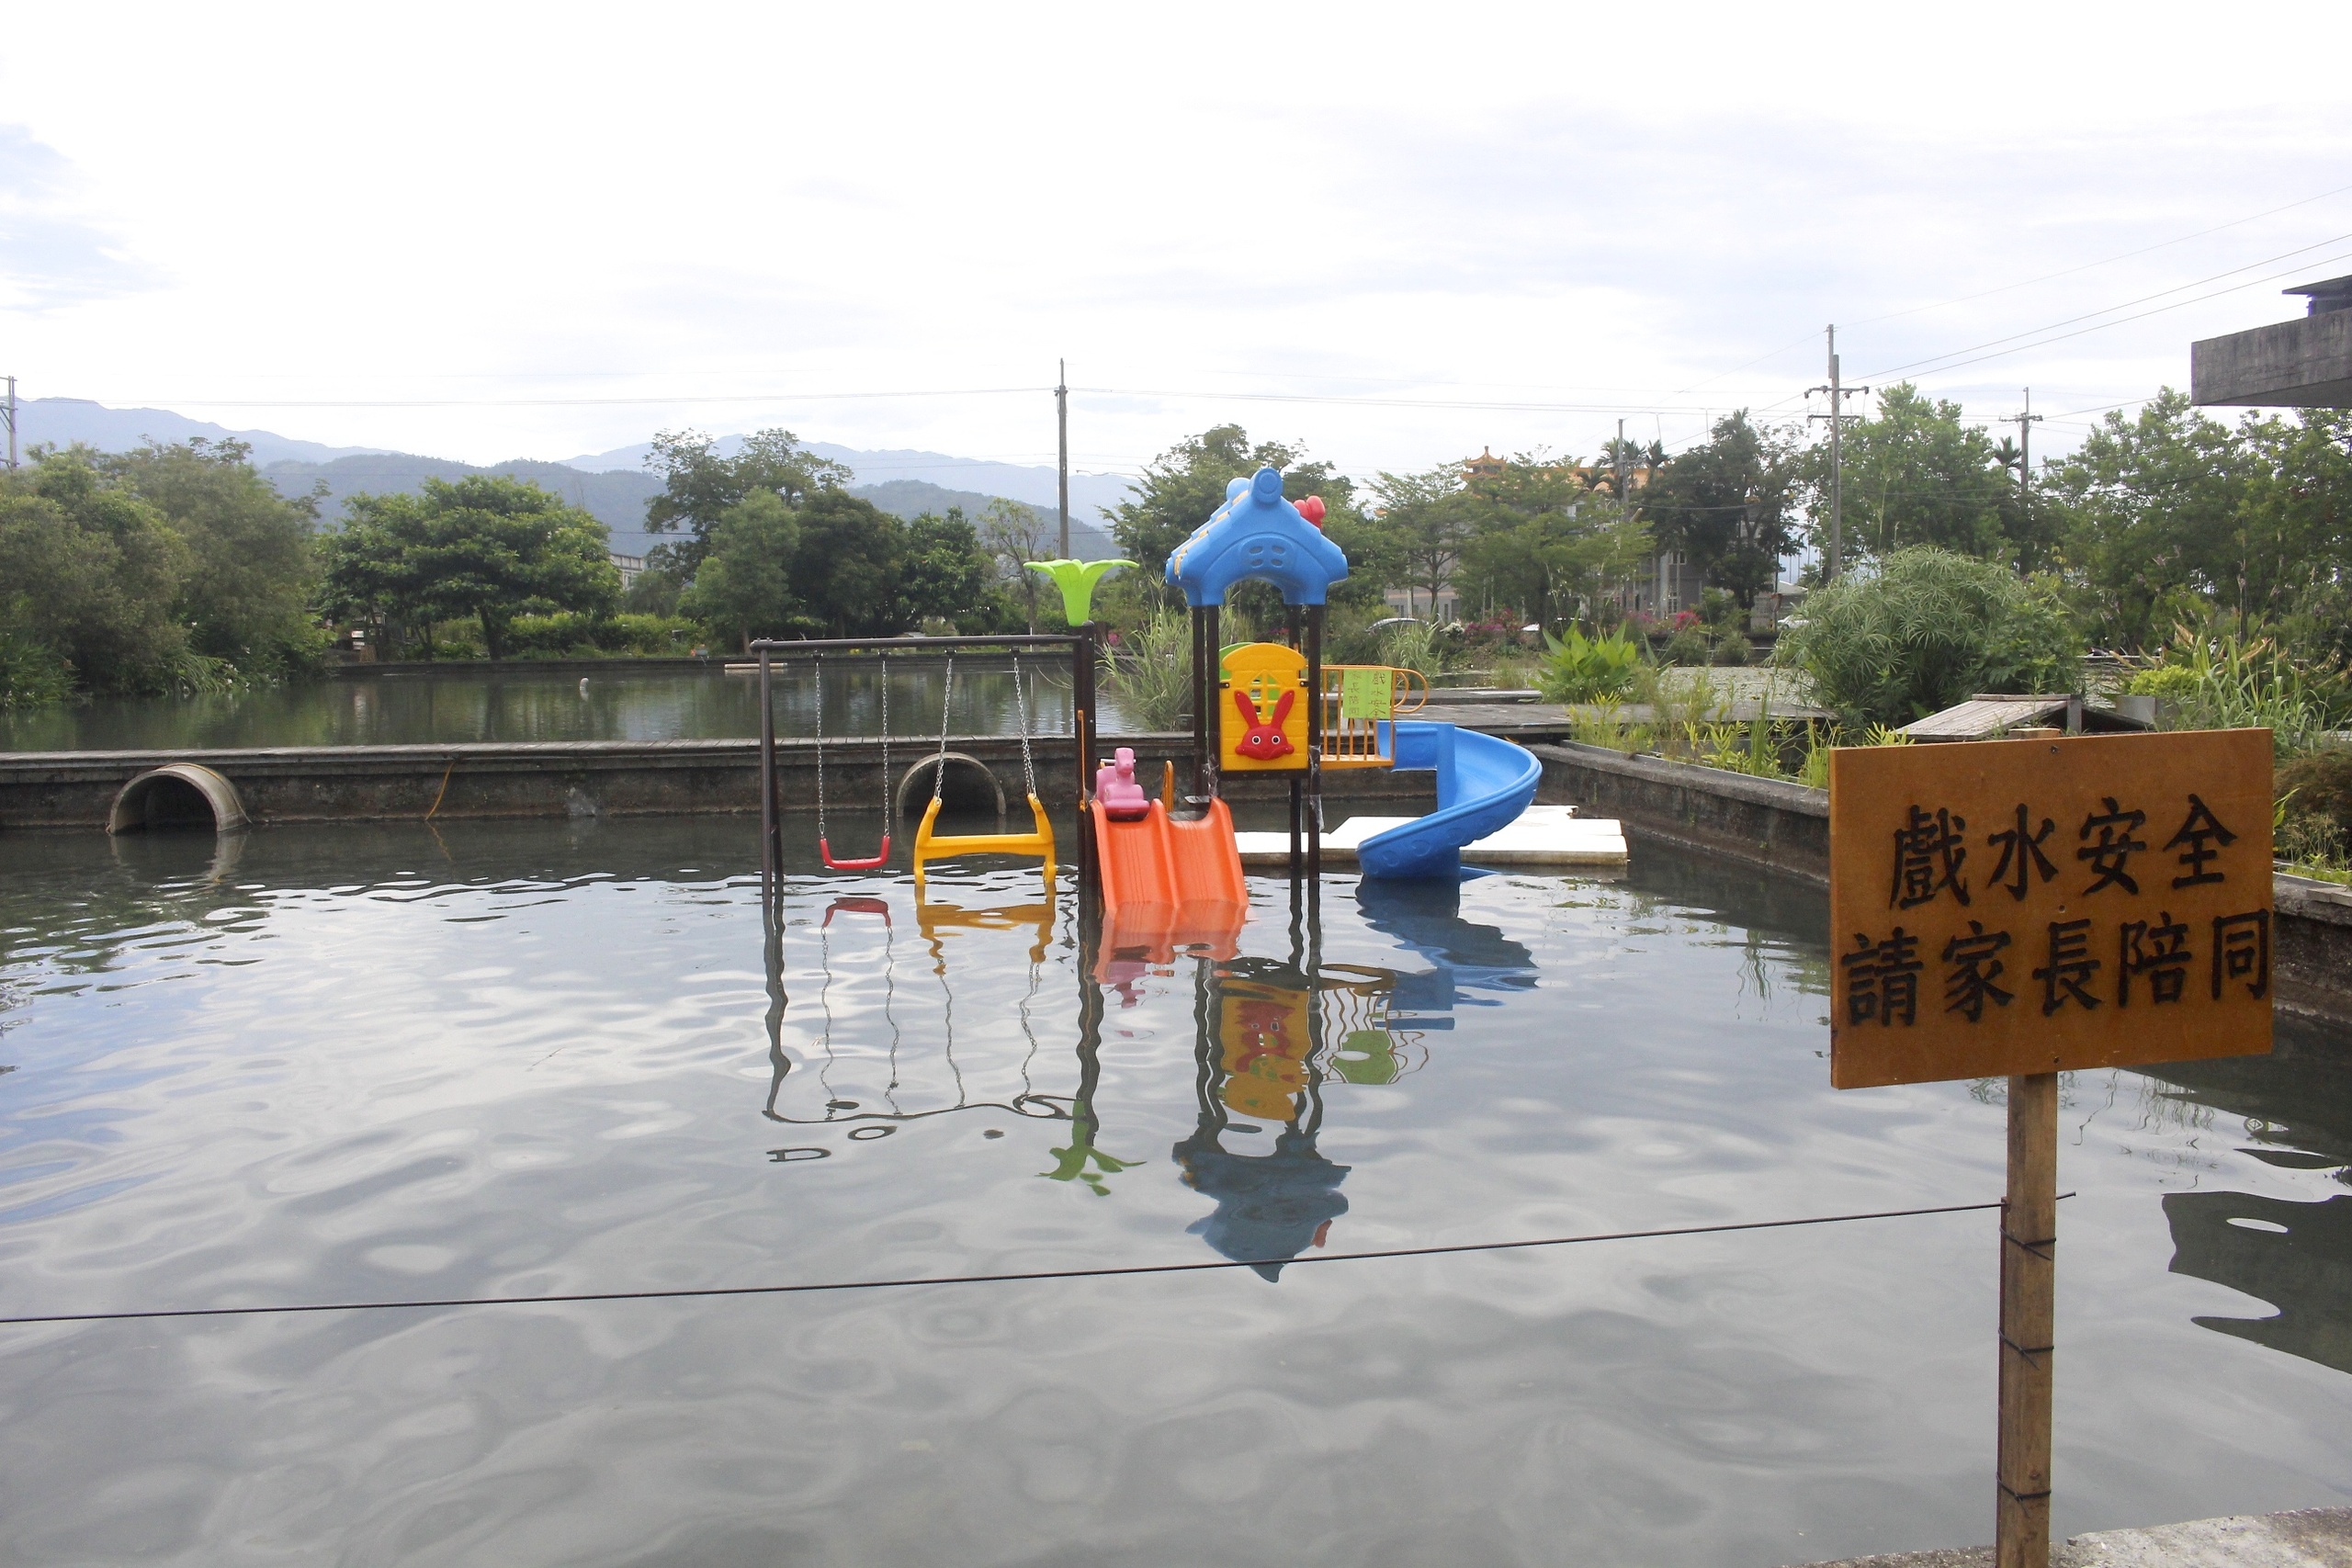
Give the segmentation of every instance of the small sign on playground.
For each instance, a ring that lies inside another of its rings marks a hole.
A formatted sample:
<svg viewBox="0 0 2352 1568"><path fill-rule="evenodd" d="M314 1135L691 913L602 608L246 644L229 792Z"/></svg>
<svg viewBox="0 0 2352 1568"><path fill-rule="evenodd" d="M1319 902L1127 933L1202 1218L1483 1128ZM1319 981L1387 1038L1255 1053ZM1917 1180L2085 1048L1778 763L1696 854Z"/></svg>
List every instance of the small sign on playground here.
<svg viewBox="0 0 2352 1568"><path fill-rule="evenodd" d="M2235 730L1840 749L1831 758L1832 1084L1842 1089L2267 1053L2272 1044L2271 741L2267 731Z"/></svg>

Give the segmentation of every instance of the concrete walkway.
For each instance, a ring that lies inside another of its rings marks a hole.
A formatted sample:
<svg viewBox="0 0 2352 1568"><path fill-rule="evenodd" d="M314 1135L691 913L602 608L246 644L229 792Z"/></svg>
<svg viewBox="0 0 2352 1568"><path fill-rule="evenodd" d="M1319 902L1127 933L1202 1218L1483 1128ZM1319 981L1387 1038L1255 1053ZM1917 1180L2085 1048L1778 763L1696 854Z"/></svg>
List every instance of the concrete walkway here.
<svg viewBox="0 0 2352 1568"><path fill-rule="evenodd" d="M2254 1516L2232 1516L2160 1527L2094 1532L2052 1546L2051 1568L2352 1568L2352 1508L2327 1508ZM1813 1566L1816 1568L1992 1568L1993 1548L1984 1546L1861 1557Z"/></svg>

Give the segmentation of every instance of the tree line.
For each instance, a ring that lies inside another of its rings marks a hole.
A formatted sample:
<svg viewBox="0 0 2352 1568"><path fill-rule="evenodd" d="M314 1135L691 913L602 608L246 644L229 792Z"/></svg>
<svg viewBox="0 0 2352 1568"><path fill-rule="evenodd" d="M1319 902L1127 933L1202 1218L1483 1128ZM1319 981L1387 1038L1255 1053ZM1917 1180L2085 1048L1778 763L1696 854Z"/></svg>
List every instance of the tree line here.
<svg viewBox="0 0 2352 1568"><path fill-rule="evenodd" d="M338 526L322 525L318 497L280 496L235 442L148 446L127 455L48 449L0 480L0 703L209 690L298 674L319 664L338 627L359 627L384 655L661 650L765 636L886 635L924 628L978 633L1058 627L1059 603L1023 565L1048 553L1045 520L1018 502L902 520L848 492L849 470L810 454L788 430L764 430L728 455L698 432L664 433L650 463L663 480L646 522L663 540L626 593L597 520L536 485L490 475L426 482L418 492L350 497ZM2027 474L2015 446L1909 385L1892 388L1844 438L1844 556L1862 581L1907 551L1929 548L1997 570L2062 614L2077 640L2127 650L2161 648L2181 625L2227 625L2337 666L2352 656L2352 414L2335 411L2215 421L2168 389L2131 416L2112 412L2077 449ZM1222 502L1227 480L1269 464L1282 469L1292 499L1322 496L1326 528L1354 566L1334 605L1368 625L1399 589L1425 606L1450 590L1467 615L1504 626L1617 627L1656 551L1677 550L1726 605L1748 606L1796 552L1825 542L1828 478L1825 445L1740 411L1683 452L1629 443L1582 460L1533 451L1355 480L1297 446L1224 424L1178 441L1150 464L1111 519L1118 544L1141 570L1112 577L1096 603L1113 624L1136 626L1168 606L1160 572L1170 551ZM1281 615L1271 589L1244 584L1236 608L1269 626Z"/></svg>

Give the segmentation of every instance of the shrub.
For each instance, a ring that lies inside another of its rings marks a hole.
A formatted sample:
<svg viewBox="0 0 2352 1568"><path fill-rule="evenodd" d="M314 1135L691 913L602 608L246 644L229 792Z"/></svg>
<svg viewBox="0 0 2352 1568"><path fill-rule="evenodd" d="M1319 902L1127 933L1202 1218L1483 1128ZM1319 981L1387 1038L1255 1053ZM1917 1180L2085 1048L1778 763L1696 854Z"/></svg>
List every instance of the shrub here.
<svg viewBox="0 0 2352 1568"><path fill-rule="evenodd" d="M29 637L0 626L0 710L37 707L62 703L73 695L74 688L73 669L63 657Z"/></svg>
<svg viewBox="0 0 2352 1568"><path fill-rule="evenodd" d="M1544 634L1547 656L1536 673L1535 683L1547 700L1557 703L1588 703L1606 698L1622 698L1631 687L1641 655L1639 645L1622 633L1588 638L1579 628L1570 626L1564 639Z"/></svg>
<svg viewBox="0 0 2352 1568"><path fill-rule="evenodd" d="M2162 700L2177 702L2190 695L2199 684L2197 674L2183 665L2166 663L2139 671L2131 678L2124 689L2127 694L2154 696Z"/></svg>
<svg viewBox="0 0 2352 1568"><path fill-rule="evenodd" d="M2204 637L2184 627L2177 634L2162 671L2171 689L2159 693L2165 700L2163 726L2177 729L2266 728L2271 730L2276 756L2285 760L2319 748L2329 729L2344 716L2345 694L2341 677L2301 669L2268 638Z"/></svg>
<svg viewBox="0 0 2352 1568"><path fill-rule="evenodd" d="M684 617L639 614L623 614L599 617L573 611L556 615L518 616L511 623L505 641L508 656L522 658L650 657L681 654L708 635L699 623Z"/></svg>
<svg viewBox="0 0 2352 1568"><path fill-rule="evenodd" d="M1433 682L1439 676L1460 666L1458 640L1430 623L1418 621L1385 628L1380 639L1381 661L1394 667L1414 670Z"/></svg>
<svg viewBox="0 0 2352 1568"><path fill-rule="evenodd" d="M1668 640L1659 656L1661 663L1677 666L1705 666L1711 661L1712 649L1705 631L1694 618L1690 624L1679 626Z"/></svg>
<svg viewBox="0 0 2352 1568"><path fill-rule="evenodd" d="M2342 832L2352 833L2352 749L2332 748L2312 752L2280 766L2276 775L2276 791L2290 816L2312 818L2324 821Z"/></svg>
<svg viewBox="0 0 2352 1568"><path fill-rule="evenodd" d="M2080 646L2061 604L2043 583L2023 581L2005 568L1928 546L1887 555L1874 577L1846 579L1813 593L1801 621L1791 621L1781 641L1789 658L1810 675L1815 699L1861 723L1900 725L1964 700L1973 692L2056 693L2076 687Z"/></svg>

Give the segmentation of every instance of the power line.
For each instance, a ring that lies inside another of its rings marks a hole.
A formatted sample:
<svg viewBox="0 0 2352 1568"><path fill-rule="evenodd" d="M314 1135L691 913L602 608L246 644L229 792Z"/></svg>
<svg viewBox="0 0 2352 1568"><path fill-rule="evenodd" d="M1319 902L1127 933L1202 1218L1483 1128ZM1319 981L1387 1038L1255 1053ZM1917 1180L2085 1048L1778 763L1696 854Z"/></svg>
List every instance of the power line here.
<svg viewBox="0 0 2352 1568"><path fill-rule="evenodd" d="M812 1283L582 1292L529 1296L492 1296L35 1314L0 1317L0 1326L293 1314L363 1311L420 1310L511 1305L546 1305L629 1301L687 1300L1191 1273L1270 1267L1507 1251L1606 1242L1735 1233L1998 1210L2001 1201L1951 1205L1496 1242L1465 1243L1256 1259L1221 1260L953 1276L925 1276Z"/></svg>
<svg viewBox="0 0 2352 1568"><path fill-rule="evenodd" d="M2311 204L2352 190L2352 185L2347 185L2241 219L2090 263L1946 300L1912 307L1849 323L1850 327L1869 324L1975 300L2063 277L2147 254Z"/></svg>
<svg viewBox="0 0 2352 1568"><path fill-rule="evenodd" d="M1882 378L1964 355L1973 354L1982 349L1991 348L2000 344L2013 343L2018 339L2089 320L2095 317L2124 310L2226 277L2259 266L2267 265L2303 253L2352 240L2352 233L2345 233L2265 259L2235 267L2131 300L2008 335L1965 348L1934 355L1872 373L1873 378ZM2304 270L2308 267L2327 265L2326 261L2299 264L2286 272L2261 278L2252 279L2216 292L2224 293L2274 280L2276 276ZM2182 300L2162 309L2170 309L2198 301L2194 300ZM1957 368L1959 366L1943 366L1929 373L1939 373L1943 369ZM2105 325L2120 324L2120 321L2100 324ZM1978 363L1978 360L1965 360L1963 364ZM2121 318L2122 321L2136 320L2140 317ZM2019 348L2036 346L2033 344L2020 344ZM2216 296L2209 295L2199 298L2212 298ZM2152 311L2142 314L2158 313ZM2005 352L2017 352L2013 349ZM2069 336L2080 334L2064 334Z"/></svg>

